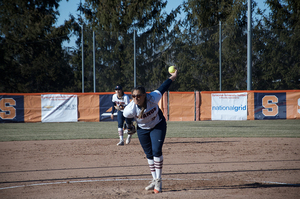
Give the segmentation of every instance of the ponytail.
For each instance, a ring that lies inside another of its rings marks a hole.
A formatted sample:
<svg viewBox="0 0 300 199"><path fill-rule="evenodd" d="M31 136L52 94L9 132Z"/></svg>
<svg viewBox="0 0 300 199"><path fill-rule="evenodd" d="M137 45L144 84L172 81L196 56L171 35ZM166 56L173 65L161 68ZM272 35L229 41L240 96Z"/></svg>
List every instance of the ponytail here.
<svg viewBox="0 0 300 199"><path fill-rule="evenodd" d="M146 108L147 101L147 97L146 96L143 106L141 107L141 111L138 117L138 119L140 119L144 116L143 115Z"/></svg>

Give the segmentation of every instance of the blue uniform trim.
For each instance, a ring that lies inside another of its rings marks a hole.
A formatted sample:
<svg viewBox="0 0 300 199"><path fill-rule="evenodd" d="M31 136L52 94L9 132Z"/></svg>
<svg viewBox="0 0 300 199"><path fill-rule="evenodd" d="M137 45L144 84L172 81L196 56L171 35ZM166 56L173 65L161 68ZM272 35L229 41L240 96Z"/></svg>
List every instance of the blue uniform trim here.
<svg viewBox="0 0 300 199"><path fill-rule="evenodd" d="M167 80L163 82L163 84L156 90L160 91L161 95L163 95L165 91L167 91L170 86L172 82L172 80L171 79L167 79Z"/></svg>

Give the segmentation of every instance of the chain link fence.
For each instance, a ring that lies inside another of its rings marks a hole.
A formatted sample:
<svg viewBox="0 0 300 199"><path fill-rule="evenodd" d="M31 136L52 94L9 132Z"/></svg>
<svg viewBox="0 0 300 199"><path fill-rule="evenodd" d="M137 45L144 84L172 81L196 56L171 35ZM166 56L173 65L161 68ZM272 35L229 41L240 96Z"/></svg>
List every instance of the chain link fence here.
<svg viewBox="0 0 300 199"><path fill-rule="evenodd" d="M171 65L177 66L180 72L178 79L172 86L171 90L191 91L198 90L216 91L243 90L247 90L247 29L229 25L219 25L199 30L182 29L167 33L141 33L132 31L125 33L100 31L94 30L95 38L92 30L85 28L84 33L84 77L85 92L104 92L113 91L114 85L122 85L125 91L130 91L135 84L145 86L148 91L156 89L168 76L167 68ZM276 30L252 29L252 90L286 89L299 89L300 73L299 57L300 49L299 30ZM79 65L80 58L74 64Z"/></svg>

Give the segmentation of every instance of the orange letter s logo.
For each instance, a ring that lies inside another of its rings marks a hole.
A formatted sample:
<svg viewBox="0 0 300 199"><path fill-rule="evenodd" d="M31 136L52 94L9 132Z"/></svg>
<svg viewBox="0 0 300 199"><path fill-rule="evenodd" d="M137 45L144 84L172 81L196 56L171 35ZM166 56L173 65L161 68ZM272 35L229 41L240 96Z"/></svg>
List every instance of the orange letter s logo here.
<svg viewBox="0 0 300 199"><path fill-rule="evenodd" d="M16 109L13 107L16 105L16 101L14 99L10 98L4 98L0 99L0 118L3 119L14 119L16 116Z"/></svg>
<svg viewBox="0 0 300 199"><path fill-rule="evenodd" d="M266 116L276 116L278 113L278 105L275 103L278 103L278 98L274 95L270 95L268 96L264 96L262 99L262 105L265 109L262 110L262 113Z"/></svg>

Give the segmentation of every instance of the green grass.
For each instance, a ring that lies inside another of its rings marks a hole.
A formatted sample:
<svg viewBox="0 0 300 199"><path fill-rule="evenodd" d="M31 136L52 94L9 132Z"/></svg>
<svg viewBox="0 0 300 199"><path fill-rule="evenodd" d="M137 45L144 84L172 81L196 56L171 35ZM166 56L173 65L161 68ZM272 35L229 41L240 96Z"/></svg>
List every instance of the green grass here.
<svg viewBox="0 0 300 199"><path fill-rule="evenodd" d="M169 137L300 137L300 120L251 120L247 121L211 121L189 122L168 122L168 131Z"/></svg>
<svg viewBox="0 0 300 199"><path fill-rule="evenodd" d="M289 137L296 138L300 137L300 120L252 120L248 121L208 121L186 122L168 122L168 126L167 137ZM117 128L117 122L78 122L74 123L0 123L0 141L14 141L37 140L55 140L78 139L104 139L113 138L118 139ZM133 137L137 137L136 133Z"/></svg>

